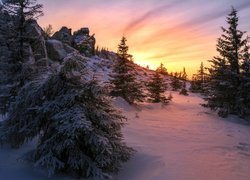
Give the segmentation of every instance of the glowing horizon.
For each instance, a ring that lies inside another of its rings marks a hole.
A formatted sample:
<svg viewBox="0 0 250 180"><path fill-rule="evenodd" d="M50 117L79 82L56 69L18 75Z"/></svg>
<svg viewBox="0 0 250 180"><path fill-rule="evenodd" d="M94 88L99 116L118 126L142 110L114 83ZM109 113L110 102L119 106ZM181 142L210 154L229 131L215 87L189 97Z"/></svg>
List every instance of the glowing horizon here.
<svg viewBox="0 0 250 180"><path fill-rule="evenodd" d="M170 0L166 1L158 0L139 0L135 2L131 0L119 0L121 1L111 0L103 1L99 0L87 1L76 0L70 1L64 0L56 1L38 0L38 2L44 5L44 11L45 15L39 19L39 23L43 28L49 24L53 26L54 31L59 30L63 25L73 29L74 31L83 27L89 27L91 34L95 33L98 47L105 47L115 52L123 34L128 39L129 53L133 55L135 63L145 66L149 65L150 69L154 69L162 63L166 66L169 72L181 71L185 67L190 79L198 69L202 61L208 66L207 60L212 58L216 53L216 41L222 32L220 26L226 26L225 19L230 10L232 5L238 10L240 29L250 35L250 22L247 20L250 19L250 2L247 0L233 1L235 0L223 0L219 1L213 0L209 2L205 0L191 0L187 1L179 0Z"/></svg>

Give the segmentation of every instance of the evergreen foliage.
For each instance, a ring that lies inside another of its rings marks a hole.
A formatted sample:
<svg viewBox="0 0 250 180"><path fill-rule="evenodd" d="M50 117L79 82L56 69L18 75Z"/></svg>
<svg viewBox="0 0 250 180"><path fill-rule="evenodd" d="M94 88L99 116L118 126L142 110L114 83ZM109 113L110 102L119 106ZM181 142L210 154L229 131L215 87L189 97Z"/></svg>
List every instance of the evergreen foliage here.
<svg viewBox="0 0 250 180"><path fill-rule="evenodd" d="M238 30L238 19L237 12L233 7L232 10L227 16L226 21L230 27L226 28L222 27L223 34L221 36L218 40L216 47L219 55L210 60L211 64L211 68L208 68L210 75L210 80L207 87L208 91L208 96L204 99L208 102L204 106L210 108L214 110L218 110L218 114L223 117L225 117L229 114L246 114L250 112L248 106L245 99L249 98L249 94L246 90L249 86L249 77L244 75L244 67L249 58L249 54L247 52L247 39L243 36L245 32ZM241 67L242 60L243 62Z"/></svg>
<svg viewBox="0 0 250 180"><path fill-rule="evenodd" d="M24 84L28 82L34 78L37 70L33 62L30 61L30 54L28 44L27 44L29 37L26 36L26 25L29 20L38 18L42 13L42 5L36 4L36 0L5 0L3 6L3 11L0 12L0 32L2 41L1 45L1 49L0 64L0 76L0 113L7 113L11 102L13 102L19 90Z"/></svg>
<svg viewBox="0 0 250 180"><path fill-rule="evenodd" d="M182 83L182 87L179 93L179 94L183 95L188 96L188 92L186 88L186 81L183 81Z"/></svg>
<svg viewBox="0 0 250 180"><path fill-rule="evenodd" d="M178 75L177 71L171 78L171 83L170 84L172 88L173 91L178 91L180 88L181 90L182 84L178 76Z"/></svg>
<svg viewBox="0 0 250 180"><path fill-rule="evenodd" d="M51 24L49 24L49 25L43 28L43 30L47 38L53 37L52 36L54 33L53 28Z"/></svg>
<svg viewBox="0 0 250 180"><path fill-rule="evenodd" d="M185 82L187 79L187 75L185 67L183 68L183 72L180 73L180 79L184 80Z"/></svg>
<svg viewBox="0 0 250 180"><path fill-rule="evenodd" d="M111 77L110 83L112 84L113 88L111 94L114 96L119 96L123 98L129 103L131 104L137 101L142 102L145 96L144 96L141 83L137 82L136 77L134 73L134 65L132 61L132 57L128 52L128 47L126 44L127 39L123 36L120 43L118 46L118 51L117 53L118 59L114 66L113 71L114 72L110 75Z"/></svg>
<svg viewBox="0 0 250 180"><path fill-rule="evenodd" d="M168 75L167 69L163 64L162 62L160 65L156 70L156 72L157 72L164 75Z"/></svg>
<svg viewBox="0 0 250 180"><path fill-rule="evenodd" d="M34 150L28 155L28 159L35 162L35 166L43 167L48 169L50 175L56 172L63 172L76 177L94 177L100 179L107 177L110 172L116 172L121 166L122 162L128 160L133 150L125 145L122 140L123 138L121 131L125 118L120 112L112 107L108 95L107 88L100 86L95 79L89 80L88 71L85 67L84 58L77 54L73 54L65 59L60 71L57 73L53 73L43 80L32 81L24 86L16 98L16 103L12 105L8 118L3 123L1 127L1 141L9 143L14 147L18 148L35 137L39 139L38 143Z"/></svg>
<svg viewBox="0 0 250 180"><path fill-rule="evenodd" d="M19 53L17 54L18 58L20 58L24 59L25 47L25 42L28 37L25 37L25 27L26 23L30 20L36 19L44 14L42 10L43 6L41 4L37 4L37 0L5 0L4 5L4 9L11 15L15 17L15 26L13 30L14 30L15 34L15 40L18 40L19 43L17 51Z"/></svg>
<svg viewBox="0 0 250 180"><path fill-rule="evenodd" d="M164 94L167 88L167 84L165 83L163 78L162 78L158 72L156 72L150 81L147 85L149 93L150 101L154 103L162 102L163 103L168 103L170 99L165 97L165 95Z"/></svg>
<svg viewBox="0 0 250 180"><path fill-rule="evenodd" d="M198 74L194 74L192 78L190 90L195 93L200 93L204 94L206 90L205 86L208 81L208 75L205 71L205 69L202 61L200 67L200 68L197 73Z"/></svg>

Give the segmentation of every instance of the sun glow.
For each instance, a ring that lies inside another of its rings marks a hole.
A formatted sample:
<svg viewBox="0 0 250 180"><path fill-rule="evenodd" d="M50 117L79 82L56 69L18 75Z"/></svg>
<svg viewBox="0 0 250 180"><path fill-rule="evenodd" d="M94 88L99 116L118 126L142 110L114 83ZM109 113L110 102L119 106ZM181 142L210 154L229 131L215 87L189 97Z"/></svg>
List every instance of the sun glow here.
<svg viewBox="0 0 250 180"><path fill-rule="evenodd" d="M74 0L74 3L65 0L61 0L59 5L57 1L37 0L44 5L45 16L39 19L39 23L44 27L51 23L55 31L66 25L74 31L82 27L89 27L92 34L95 33L98 47L104 47L116 52L120 40L123 34L128 38L129 53L133 55L135 63L145 66L149 65L150 69L154 69L162 63L165 65L169 72L182 71L184 66L190 79L197 70L202 60L206 64L207 60L212 58L216 53L216 48L215 46L217 37L221 34L220 26L225 25L225 17L232 6L225 7L223 1L218 2L196 1L188 2L180 0L164 1L157 0L153 1L137 1L127 0L125 1L107 0L104 4L102 0L88 1ZM243 30L250 31L249 14L249 7L242 2L229 0L242 14L241 22L244 26Z"/></svg>

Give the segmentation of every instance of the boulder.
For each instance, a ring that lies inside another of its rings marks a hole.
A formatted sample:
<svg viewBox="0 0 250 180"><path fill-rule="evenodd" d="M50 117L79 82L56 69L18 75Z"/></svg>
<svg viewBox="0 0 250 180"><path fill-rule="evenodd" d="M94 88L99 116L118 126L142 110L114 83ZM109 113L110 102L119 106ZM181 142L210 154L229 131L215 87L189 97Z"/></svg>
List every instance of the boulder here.
<svg viewBox="0 0 250 180"><path fill-rule="evenodd" d="M90 36L89 33L89 29L85 27L79 30L75 32L74 31L73 40L73 46L82 53L89 57L93 56L95 53L95 45L96 41L94 35L94 34Z"/></svg>
<svg viewBox="0 0 250 180"><path fill-rule="evenodd" d="M52 40L47 40L46 42L46 46L48 54L49 59L53 60L54 61L62 62L63 59L69 54L76 51L76 50L68 45L63 43L60 41L54 39Z"/></svg>
<svg viewBox="0 0 250 180"><path fill-rule="evenodd" d="M65 27L62 27L59 31L55 32L53 36L52 35L52 39L55 39L67 44L71 46L72 44L72 35L71 31L73 30L66 28L68 27L63 26Z"/></svg>

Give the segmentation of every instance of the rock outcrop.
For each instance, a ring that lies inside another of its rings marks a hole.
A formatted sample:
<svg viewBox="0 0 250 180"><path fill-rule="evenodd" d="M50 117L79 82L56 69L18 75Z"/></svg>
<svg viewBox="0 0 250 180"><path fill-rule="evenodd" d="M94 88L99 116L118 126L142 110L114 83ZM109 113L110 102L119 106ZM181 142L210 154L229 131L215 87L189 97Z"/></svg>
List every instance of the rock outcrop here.
<svg viewBox="0 0 250 180"><path fill-rule="evenodd" d="M52 39L55 39L67 44L71 46L72 44L72 35L71 31L73 30L66 28L68 27L63 26L65 27L62 27L59 31L55 32L53 36L52 35Z"/></svg>
<svg viewBox="0 0 250 180"><path fill-rule="evenodd" d="M73 46L82 53L89 57L93 56L95 53L95 45L96 41L94 35L94 34L90 36L89 33L89 29L85 27L86 28L81 28L81 29L75 32L74 31L73 40Z"/></svg>
<svg viewBox="0 0 250 180"><path fill-rule="evenodd" d="M74 53L72 52L77 51L75 49L64 43L63 43L60 41L53 39L49 40L47 40L46 43L47 50L49 59L54 60L52 61L57 61L62 62L62 60L70 53Z"/></svg>
<svg viewBox="0 0 250 180"><path fill-rule="evenodd" d="M41 59L46 59L47 57L47 52L45 42L45 35L42 29L37 23L35 20L30 20L26 25L26 31L25 36L26 36L28 40L28 44L29 44L32 51L30 55L34 57L35 61L39 61Z"/></svg>
<svg viewBox="0 0 250 180"><path fill-rule="evenodd" d="M95 53L95 45L96 41L94 35L89 36L89 29L85 27L86 28L81 28L81 29L73 33L73 36L71 31L72 30L66 27L62 27L60 30L55 33L52 37L52 39L55 39L64 43L75 48L76 49L81 53L89 57L93 56Z"/></svg>

